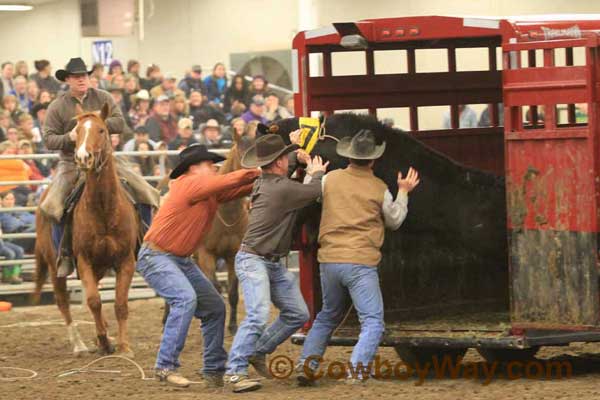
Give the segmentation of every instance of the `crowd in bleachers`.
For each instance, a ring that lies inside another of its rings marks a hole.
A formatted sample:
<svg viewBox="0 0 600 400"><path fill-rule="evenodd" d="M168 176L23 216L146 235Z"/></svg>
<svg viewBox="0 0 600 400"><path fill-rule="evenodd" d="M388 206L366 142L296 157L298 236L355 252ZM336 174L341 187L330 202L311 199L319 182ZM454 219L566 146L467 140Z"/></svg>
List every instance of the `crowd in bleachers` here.
<svg viewBox="0 0 600 400"><path fill-rule="evenodd" d="M232 146L234 134L254 136L259 121L265 123L293 116L293 99L289 96L273 91L263 76L254 76L250 83L241 74L229 79L224 65L218 62L209 72L203 72L201 65L193 65L180 80L171 73L163 73L158 65L152 64L143 71L140 63L130 59L125 66L115 59L107 66L95 63L90 74L90 85L109 92L122 111L126 121L126 130L120 134L111 135L112 148L117 151L180 150L193 143L205 144L208 148L226 148ZM55 78L49 60L34 61L35 72L31 73L28 64L22 61L1 63L0 77L0 155L18 154L46 153L43 138L43 128L48 106L59 92L68 89ZM0 181L43 180L51 177L56 165L56 160L12 160L0 160ZM20 185L0 185L1 207L36 206L46 185ZM3 233L35 232L35 220L32 213L19 211L10 213L0 213L0 227ZM166 176L169 172L172 159L137 155L129 158L137 172L145 176ZM0 240L0 257L7 259L22 258L24 253L30 253L33 245L31 240ZM18 266L2 268L2 282L20 283ZM5 202L5 197L13 200Z"/></svg>

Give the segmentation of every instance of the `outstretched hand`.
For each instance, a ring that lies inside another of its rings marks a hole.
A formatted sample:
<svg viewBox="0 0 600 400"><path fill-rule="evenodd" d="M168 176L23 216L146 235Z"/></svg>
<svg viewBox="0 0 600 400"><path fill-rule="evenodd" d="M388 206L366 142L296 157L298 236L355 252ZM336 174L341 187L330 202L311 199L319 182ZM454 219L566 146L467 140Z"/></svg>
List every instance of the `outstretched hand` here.
<svg viewBox="0 0 600 400"><path fill-rule="evenodd" d="M325 173L329 164L329 162L323 163L323 159L319 156L315 156L312 160L308 158L307 166L306 170L307 174L311 175L311 176L317 172L321 171L321 172Z"/></svg>
<svg viewBox="0 0 600 400"><path fill-rule="evenodd" d="M299 144L300 140L301 129L297 129L297 130L290 132L289 137L291 143L294 144Z"/></svg>
<svg viewBox="0 0 600 400"><path fill-rule="evenodd" d="M403 176L401 172L398 173L398 178L397 182L399 190L403 190L407 193L411 192L420 182L418 172L411 167L410 167L406 177L403 180Z"/></svg>

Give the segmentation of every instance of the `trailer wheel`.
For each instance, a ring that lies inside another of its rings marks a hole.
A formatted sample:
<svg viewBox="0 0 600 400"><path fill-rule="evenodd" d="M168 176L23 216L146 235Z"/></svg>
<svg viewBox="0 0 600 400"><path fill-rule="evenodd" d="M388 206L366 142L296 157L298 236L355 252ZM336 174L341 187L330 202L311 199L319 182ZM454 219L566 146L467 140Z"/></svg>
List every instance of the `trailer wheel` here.
<svg viewBox="0 0 600 400"><path fill-rule="evenodd" d="M508 363L512 361L516 361L521 362L526 361L533 360L540 347L538 346L522 349L500 349L478 348L477 350L482 357L489 363L497 362L502 363Z"/></svg>
<svg viewBox="0 0 600 400"><path fill-rule="evenodd" d="M403 361L405 363L412 368L417 368L417 364L422 367L427 363L432 366L436 363L440 365L445 362L450 362L455 366L460 361L467 351L467 348L449 348L427 347L419 347L404 345L397 345L395 348L397 354Z"/></svg>

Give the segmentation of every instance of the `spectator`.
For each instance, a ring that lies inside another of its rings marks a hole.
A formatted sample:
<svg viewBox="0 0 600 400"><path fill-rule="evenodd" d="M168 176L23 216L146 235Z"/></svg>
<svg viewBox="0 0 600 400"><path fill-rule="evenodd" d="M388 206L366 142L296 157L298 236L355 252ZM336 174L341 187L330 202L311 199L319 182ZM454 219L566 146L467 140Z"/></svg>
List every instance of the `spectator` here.
<svg viewBox="0 0 600 400"><path fill-rule="evenodd" d="M491 127L492 125L491 115L490 111L491 105L488 105L482 112L479 119L478 124L479 127ZM498 122L501 127L504 123L504 114L503 116L504 110L503 103L498 104Z"/></svg>
<svg viewBox="0 0 600 400"><path fill-rule="evenodd" d="M29 100L32 104L36 103L39 96L39 92L40 92L38 87L36 81L30 79L27 83L27 96Z"/></svg>
<svg viewBox="0 0 600 400"><path fill-rule="evenodd" d="M207 91L206 87L201 77L202 69L200 65L193 65L190 73L186 75L184 79L181 80L178 86L185 94L186 97L190 97L191 91L199 91L202 95L207 96Z"/></svg>
<svg viewBox="0 0 600 400"><path fill-rule="evenodd" d="M1 85L0 90L0 97L5 96L10 93L14 90L14 66L12 62L5 62L1 64L1 70L0 81Z"/></svg>
<svg viewBox="0 0 600 400"><path fill-rule="evenodd" d="M255 120L250 122L246 124L245 136L249 137L251 139L255 139L256 137L256 133L259 122Z"/></svg>
<svg viewBox="0 0 600 400"><path fill-rule="evenodd" d="M210 104L223 108L223 103L225 92L227 89L227 80L225 67L223 63L217 63L213 68L212 74L206 78L205 77L204 83L206 87L207 93L207 99Z"/></svg>
<svg viewBox="0 0 600 400"><path fill-rule="evenodd" d="M133 151L138 147L139 143L146 142L150 144L150 149L153 150L156 146L157 143L150 139L147 131L144 126L138 126L134 131L134 137L125 143L123 147L123 151Z"/></svg>
<svg viewBox="0 0 600 400"><path fill-rule="evenodd" d="M259 95L255 95L252 99L250 105L249 110L242 114L241 118L247 123L254 121L258 121L264 124L268 123L267 119L264 117L265 109L265 102L263 97Z"/></svg>
<svg viewBox="0 0 600 400"><path fill-rule="evenodd" d="M90 87L94 88L95 89L99 89L99 83L98 79L94 76L90 76L89 79L89 83Z"/></svg>
<svg viewBox="0 0 600 400"><path fill-rule="evenodd" d="M191 92L189 102L189 114L193 121L194 125L194 130L198 129L200 124L204 123L210 119L215 119L222 124L226 122L226 119L224 114L218 110L204 103L203 95L199 92L195 90Z"/></svg>
<svg viewBox="0 0 600 400"><path fill-rule="evenodd" d="M123 96L123 89L118 87L119 86L109 86L108 91L111 95L115 103L116 104L120 107L123 114L125 117L128 113L124 103Z"/></svg>
<svg viewBox="0 0 600 400"><path fill-rule="evenodd" d="M27 91L27 79L21 76L17 76L13 81L14 89L9 93L15 96L19 104L19 108L23 111L29 112L31 109L32 103L28 96Z"/></svg>
<svg viewBox="0 0 600 400"><path fill-rule="evenodd" d="M467 105L458 105L459 117L459 128L472 128L477 127L478 122L476 114L474 110ZM451 129L450 113L446 112L444 115L443 126L444 129Z"/></svg>
<svg viewBox="0 0 600 400"><path fill-rule="evenodd" d="M17 102L17 98L13 95L5 95L2 99L2 106L5 110L9 112L13 121L13 122L17 123L19 117L22 113L19 107L19 103Z"/></svg>
<svg viewBox="0 0 600 400"><path fill-rule="evenodd" d="M202 126L201 131L201 135L198 142L199 143L204 145L208 148L216 148L223 147L223 139L221 136L221 129L219 123L214 119L210 119Z"/></svg>
<svg viewBox="0 0 600 400"><path fill-rule="evenodd" d="M189 107L186 100L185 96L181 95L176 95L172 102L172 108L171 112L178 122L182 118L187 118L189 115Z"/></svg>
<svg viewBox="0 0 600 400"><path fill-rule="evenodd" d="M295 115L294 103L294 99L293 95L290 94L285 97L284 103L284 107L285 107L291 116Z"/></svg>
<svg viewBox="0 0 600 400"><path fill-rule="evenodd" d="M265 100L265 104L266 108L265 113L265 117L269 122L273 122L292 117L292 114L289 113L287 109L279 104L279 97L273 92L269 92Z"/></svg>
<svg viewBox="0 0 600 400"><path fill-rule="evenodd" d="M52 69L49 60L38 60L34 62L34 66L37 71L37 73L32 74L31 77L37 84L40 91L47 90L50 94L55 95L60 89L61 85L59 81L55 79L52 75ZM39 102L45 102L44 100Z"/></svg>
<svg viewBox="0 0 600 400"><path fill-rule="evenodd" d="M233 119L231 122L232 132L234 137L241 138L245 133L246 128L246 124L244 120L243 119L238 117L238 118Z"/></svg>
<svg viewBox="0 0 600 400"><path fill-rule="evenodd" d="M0 142L7 140L7 133L12 124L12 120L8 111L4 110L0 110Z"/></svg>
<svg viewBox="0 0 600 400"><path fill-rule="evenodd" d="M131 74L127 74L124 78L124 88L123 101L126 109L128 112L131 108L133 102L133 98L139 90L138 80L135 76Z"/></svg>
<svg viewBox="0 0 600 400"><path fill-rule="evenodd" d="M144 126L145 125L150 114L150 96L147 90L143 89L134 94L132 105L128 113L129 120L132 128L134 129L140 126Z"/></svg>
<svg viewBox="0 0 600 400"><path fill-rule="evenodd" d="M248 86L245 80L243 75L234 75L231 85L227 90L225 94L223 108L224 113L230 113L233 105L242 103L246 108L248 104L246 102L248 98Z"/></svg>
<svg viewBox="0 0 600 400"><path fill-rule="evenodd" d="M26 62L21 60L22 61L18 61L15 65L15 72L14 76L16 77L21 76L25 78L26 80L29 78L29 74L28 67Z"/></svg>
<svg viewBox="0 0 600 400"><path fill-rule="evenodd" d="M92 72L90 75L90 79L94 78L96 79L98 83L97 88L105 90L109 87L109 83L104 77L104 65L101 63L95 63L92 68Z"/></svg>
<svg viewBox="0 0 600 400"><path fill-rule="evenodd" d="M171 98L175 97L177 95L183 95L185 98L185 93L181 90L176 88L176 78L172 74L168 73L164 78L160 85L154 86L150 91L151 97L155 99L162 95L165 95Z"/></svg>
<svg viewBox="0 0 600 400"><path fill-rule="evenodd" d="M7 131L6 140L2 143L9 147L3 147L1 153L4 154L17 154L19 138L18 128L14 126L10 126Z"/></svg>
<svg viewBox="0 0 600 400"><path fill-rule="evenodd" d="M264 97L267 91L268 83L266 79L261 75L254 76L249 89L248 94L248 98L246 102L248 105L251 103L251 99L256 95L260 95Z"/></svg>
<svg viewBox="0 0 600 400"><path fill-rule="evenodd" d="M155 157L148 155L140 155L136 157L136 162L140 167L140 174L143 176L153 176L154 172L154 168L156 164ZM141 142L137 144L135 150L137 151L144 152L152 150L148 142Z"/></svg>
<svg viewBox="0 0 600 400"><path fill-rule="evenodd" d="M121 151L122 149L121 138L120 134L112 134L110 135L111 145L113 152Z"/></svg>
<svg viewBox="0 0 600 400"><path fill-rule="evenodd" d="M34 131L35 124L32 116L28 113L24 113L19 116L18 121L18 132L19 140L24 139L33 142L36 146L41 144L42 138L38 131ZM34 134L37 132L37 136Z"/></svg>
<svg viewBox="0 0 600 400"><path fill-rule="evenodd" d="M125 87L125 80L124 75L120 74L116 74L118 75L113 75L110 81L110 85L111 85L120 89L124 89Z"/></svg>
<svg viewBox="0 0 600 400"><path fill-rule="evenodd" d="M0 238L0 256L4 257L7 260L21 260L24 256L24 249L16 244L8 242ZM17 264L10 266L2 266L2 283L19 284L23 282L20 276L21 274L21 264ZM2 235L2 231L0 228L0 235Z"/></svg>
<svg viewBox="0 0 600 400"><path fill-rule="evenodd" d="M146 127L150 137L154 142L163 141L170 143L177 135L177 123L174 117L170 113L170 101L168 97L163 94L156 99L153 109L152 116L147 120Z"/></svg>
<svg viewBox="0 0 600 400"><path fill-rule="evenodd" d="M140 73L140 63L136 60L132 59L128 61L127 66L127 74L133 75L136 79L138 81L138 85L139 85Z"/></svg>
<svg viewBox="0 0 600 400"><path fill-rule="evenodd" d="M230 119L232 119L240 117L246 112L247 108L244 103L238 102L236 102L231 108L229 116Z"/></svg>
<svg viewBox="0 0 600 400"><path fill-rule="evenodd" d="M159 66L154 64L150 64L146 70L146 78L140 78L140 84L141 88L146 90L150 92L151 89L161 83L161 71Z"/></svg>
<svg viewBox="0 0 600 400"><path fill-rule="evenodd" d="M5 233L32 233L36 232L35 217L34 213L23 211L15 211L11 212L4 212L0 213L0 229ZM1 203L1 207L6 209L15 207L15 194L11 191L0 193ZM27 253L33 253L35 245L35 238L24 238L22 239L14 239L12 242L17 245L22 247Z"/></svg>
<svg viewBox="0 0 600 400"><path fill-rule="evenodd" d="M31 180L40 180L45 179L49 174L49 170L40 160L28 159L27 160L23 160L29 167L31 171L29 176ZM25 154L23 155L33 154L34 150L31 142L27 140L19 140L18 154ZM34 191L38 188L31 187Z"/></svg>
<svg viewBox="0 0 600 400"><path fill-rule="evenodd" d="M123 70L121 62L118 60L114 60L110 63L107 78L107 80L111 81L115 77L113 76L121 75L123 74Z"/></svg>
<svg viewBox="0 0 600 400"><path fill-rule="evenodd" d="M49 103L53 100L53 96L50 91L46 90L47 89L44 89L40 90L37 102L40 103Z"/></svg>
<svg viewBox="0 0 600 400"><path fill-rule="evenodd" d="M171 150L181 150L187 147L192 144L198 143L198 141L194 138L192 129L193 123L191 119L187 118L181 118L178 123L178 132L177 137L167 146Z"/></svg>
<svg viewBox="0 0 600 400"><path fill-rule="evenodd" d="M5 181L25 181L29 180L30 169L23 160L15 159L10 159L8 160L0 160L0 182ZM19 186L15 185L4 185L0 187L0 192L11 190L14 190L17 203L20 206L24 206L27 202L28 196L31 192L30 188L23 185ZM6 141L0 144L0 154L16 154L17 146L13 146L12 142Z"/></svg>

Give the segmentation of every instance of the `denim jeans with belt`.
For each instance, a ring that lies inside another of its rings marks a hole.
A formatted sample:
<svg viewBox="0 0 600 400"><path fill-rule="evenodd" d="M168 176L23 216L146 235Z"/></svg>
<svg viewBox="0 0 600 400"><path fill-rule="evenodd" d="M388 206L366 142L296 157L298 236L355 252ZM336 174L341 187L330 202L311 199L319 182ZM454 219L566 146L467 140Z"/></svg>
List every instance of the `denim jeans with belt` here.
<svg viewBox="0 0 600 400"><path fill-rule="evenodd" d="M180 257L169 253L153 250L144 245L139 251L136 269L146 281L170 306L170 312L166 321L156 363L156 369L176 370L180 365L179 356L184 347L189 327L194 316L200 319L204 345L203 356L203 373L222 373L225 369L227 354L223 347L225 318L225 306L224 301L211 282L202 272L190 257Z"/></svg>
<svg viewBox="0 0 600 400"><path fill-rule="evenodd" d="M242 322L234 339L230 353L228 363L227 373L234 375L248 375L248 357L257 354L268 354L300 328L310 318L308 309L300 292L296 277L284 267L281 262L271 262L260 256L240 251L236 254L235 269L243 293L246 312L246 317ZM277 319L268 326L271 302L279 309L280 313Z"/></svg>
<svg viewBox="0 0 600 400"><path fill-rule="evenodd" d="M354 307L357 312L361 327L359 339L353 350L350 362L355 369L360 362L365 369L374 357L384 332L384 316L383 301L379 281L377 267L355 264L321 263L320 268L320 276L322 291L322 309L318 314L306 338L299 363L304 363L309 356L323 356L330 338L333 332L345 316L347 294L349 293ZM315 369L319 366L315 360L311 360L309 367Z"/></svg>

